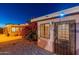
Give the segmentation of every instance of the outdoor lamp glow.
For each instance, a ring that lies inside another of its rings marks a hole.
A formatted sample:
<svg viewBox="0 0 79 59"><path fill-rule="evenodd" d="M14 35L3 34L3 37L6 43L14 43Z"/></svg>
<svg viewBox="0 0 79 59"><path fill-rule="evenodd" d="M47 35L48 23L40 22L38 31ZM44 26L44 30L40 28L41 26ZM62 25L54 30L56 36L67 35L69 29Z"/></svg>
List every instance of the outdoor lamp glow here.
<svg viewBox="0 0 79 59"><path fill-rule="evenodd" d="M64 17L65 16L64 12L61 12L60 15L60 17Z"/></svg>

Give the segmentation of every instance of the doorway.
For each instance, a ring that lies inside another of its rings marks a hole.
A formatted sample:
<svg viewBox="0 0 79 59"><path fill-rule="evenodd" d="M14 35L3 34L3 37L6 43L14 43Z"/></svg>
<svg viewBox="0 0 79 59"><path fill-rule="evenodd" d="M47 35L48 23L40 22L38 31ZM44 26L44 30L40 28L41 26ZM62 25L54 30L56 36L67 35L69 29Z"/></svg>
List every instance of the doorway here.
<svg viewBox="0 0 79 59"><path fill-rule="evenodd" d="M55 27L54 32L54 39L55 37L54 44L54 52L59 55L72 55L76 54L76 25L74 20L72 21L66 21L56 22L54 25L54 29Z"/></svg>

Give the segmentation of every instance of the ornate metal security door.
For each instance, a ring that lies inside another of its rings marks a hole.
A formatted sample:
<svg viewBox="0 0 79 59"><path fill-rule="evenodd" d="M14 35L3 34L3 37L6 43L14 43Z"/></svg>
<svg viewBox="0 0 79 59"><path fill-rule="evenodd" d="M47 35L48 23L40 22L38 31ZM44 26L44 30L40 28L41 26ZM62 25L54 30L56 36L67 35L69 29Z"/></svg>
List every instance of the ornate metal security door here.
<svg viewBox="0 0 79 59"><path fill-rule="evenodd" d="M76 28L75 21L64 21L62 22L56 22L54 25L55 30L54 31L54 38L55 36L54 45L54 50L56 54L67 55L76 54L75 50L76 48L75 44L76 46L75 42L76 43L75 39L76 41Z"/></svg>

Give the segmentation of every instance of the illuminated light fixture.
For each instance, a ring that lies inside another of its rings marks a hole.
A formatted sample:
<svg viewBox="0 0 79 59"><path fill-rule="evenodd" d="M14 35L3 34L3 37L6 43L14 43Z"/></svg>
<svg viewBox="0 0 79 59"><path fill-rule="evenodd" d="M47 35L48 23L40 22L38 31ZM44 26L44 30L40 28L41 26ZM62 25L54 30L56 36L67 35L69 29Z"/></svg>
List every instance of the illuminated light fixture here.
<svg viewBox="0 0 79 59"><path fill-rule="evenodd" d="M62 14L61 12L60 16L64 16L63 12Z"/></svg>
<svg viewBox="0 0 79 59"><path fill-rule="evenodd" d="M64 12L60 12L60 16L62 19L65 15Z"/></svg>

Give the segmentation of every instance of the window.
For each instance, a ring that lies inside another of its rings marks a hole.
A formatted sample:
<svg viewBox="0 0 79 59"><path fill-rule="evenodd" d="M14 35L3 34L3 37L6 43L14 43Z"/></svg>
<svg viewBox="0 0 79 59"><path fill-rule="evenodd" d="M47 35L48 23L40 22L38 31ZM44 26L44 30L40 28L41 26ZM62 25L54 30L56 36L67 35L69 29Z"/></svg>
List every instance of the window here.
<svg viewBox="0 0 79 59"><path fill-rule="evenodd" d="M14 26L12 29L12 32L16 32L16 28Z"/></svg>
<svg viewBox="0 0 79 59"><path fill-rule="evenodd" d="M18 29L20 28L16 28L16 31L20 30Z"/></svg>
<svg viewBox="0 0 79 59"><path fill-rule="evenodd" d="M45 38L49 38L49 30L50 32L49 28L49 24L45 24Z"/></svg>
<svg viewBox="0 0 79 59"><path fill-rule="evenodd" d="M49 31L50 27L48 23L44 24L41 24L40 27L40 37L49 38Z"/></svg>
<svg viewBox="0 0 79 59"><path fill-rule="evenodd" d="M58 39L67 40L69 40L69 25L67 24L61 24L59 25L58 26Z"/></svg>
<svg viewBox="0 0 79 59"><path fill-rule="evenodd" d="M41 24L40 27L40 36L43 37L44 37L44 30L45 32L44 24Z"/></svg>
<svg viewBox="0 0 79 59"><path fill-rule="evenodd" d="M20 29L16 27L12 27L12 32L15 32L19 30Z"/></svg>

